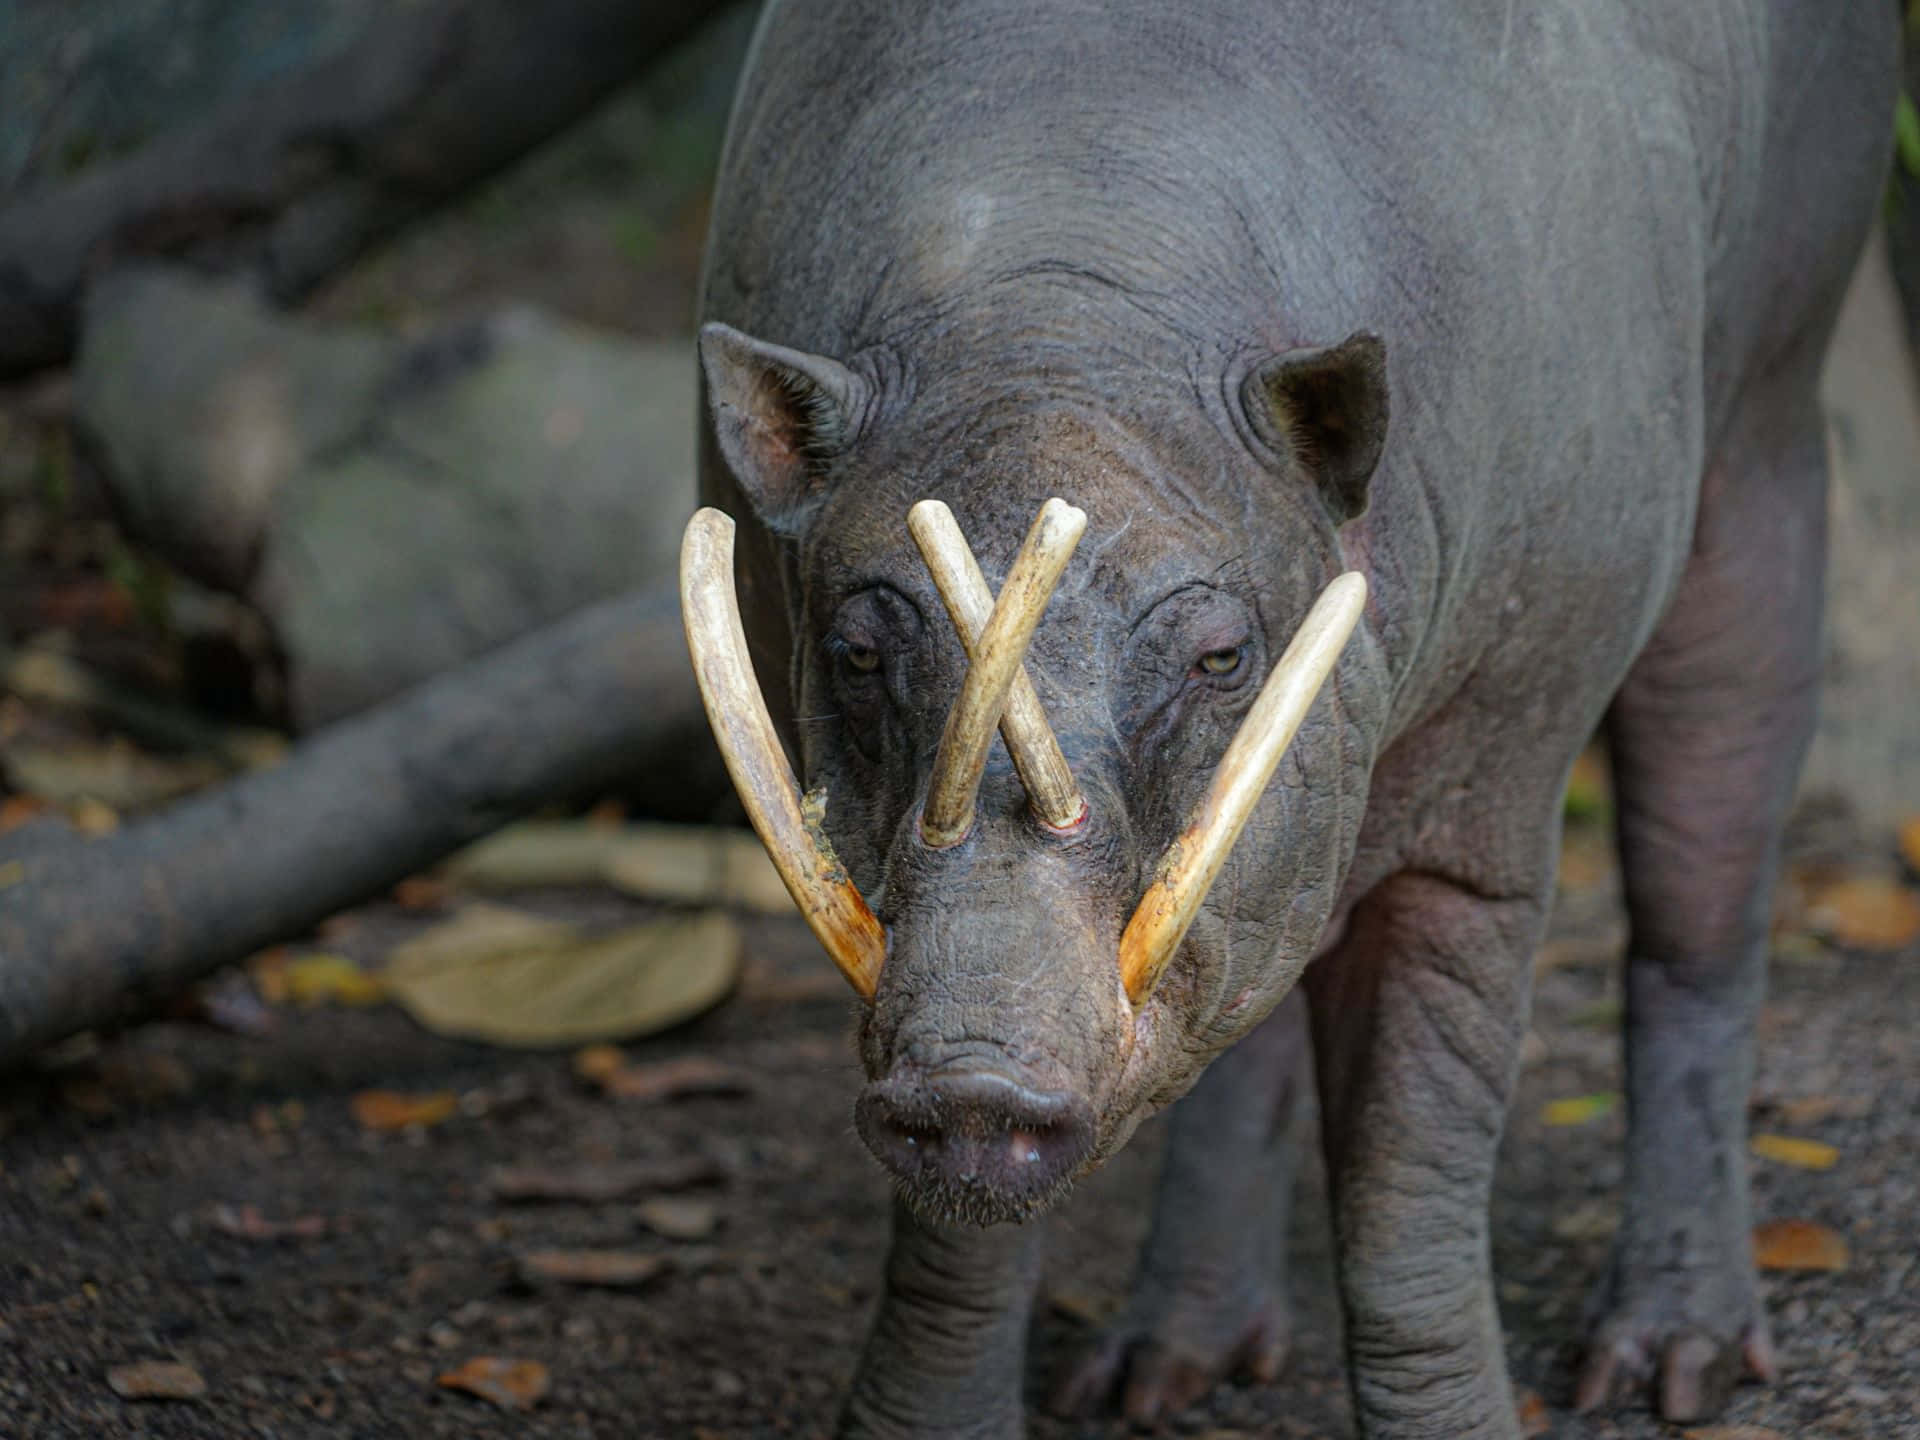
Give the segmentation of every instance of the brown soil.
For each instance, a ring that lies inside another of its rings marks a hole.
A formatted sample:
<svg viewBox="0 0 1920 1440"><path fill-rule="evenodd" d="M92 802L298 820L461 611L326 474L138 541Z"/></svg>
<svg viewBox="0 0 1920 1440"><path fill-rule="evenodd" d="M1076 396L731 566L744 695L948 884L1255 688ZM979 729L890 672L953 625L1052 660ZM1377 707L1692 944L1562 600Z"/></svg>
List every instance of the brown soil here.
<svg viewBox="0 0 1920 1440"><path fill-rule="evenodd" d="M194 1436L716 1436L828 1434L875 1302L886 1229L886 1186L847 1123L857 1078L847 1039L850 1007L798 923L756 922L743 987L727 1006L671 1035L628 1048L635 1061L698 1054L738 1063L758 1077L752 1096L632 1104L605 1099L576 1081L567 1056L506 1053L432 1038L392 1009L282 1011L273 1036L250 1040L188 1023L157 1024L0 1088L0 1435L11 1437ZM1811 952L1777 964L1755 1122L1838 1146L1839 1164L1822 1173L1755 1161L1757 1215L1820 1221L1846 1236L1853 1258L1844 1273L1772 1277L1769 1301L1789 1374L1774 1390L1742 1389L1727 1419L1796 1437L1892 1437L1920 1435L1920 1282L1912 1233L1920 1191L1920 973L1912 961ZM1618 1116L1566 1128L1541 1122L1546 1101L1616 1088L1608 899L1572 897L1538 990L1540 1056L1522 1078L1495 1200L1496 1264L1515 1380L1546 1398L1560 1437L1672 1436L1644 1413L1589 1423L1567 1417L1569 1351L1620 1182ZM1157 1121L1053 1221L1050 1279L1036 1318L1030 1399L1120 1299L1144 1224L1159 1141ZM1188 1434L1347 1434L1318 1175L1293 1234L1301 1342L1286 1378L1272 1389L1222 1388L1175 1428ZM718 1156L730 1178L706 1189L722 1220L710 1240L672 1243L642 1229L632 1201L509 1207L489 1194L490 1168L687 1156ZM666 1274L634 1292L527 1286L515 1264L529 1250L620 1246L669 1256ZM476 1354L535 1359L551 1370L552 1393L527 1416L435 1387L435 1377ZM458 1093L462 1113L422 1133L374 1137L355 1124L349 1096L370 1087ZM127 1402L107 1385L109 1368L146 1359L186 1362L206 1377L206 1396L193 1402ZM371 959L428 916L383 905L335 929L325 948ZM214 1210L252 1205L270 1222L324 1216L323 1236L262 1241L225 1233ZM620 918L628 902L601 895L554 895L535 902L591 923ZM1770 1106L1818 1095L1841 1101L1826 1119L1789 1127ZM1125 1432L1034 1420L1040 1440Z"/></svg>

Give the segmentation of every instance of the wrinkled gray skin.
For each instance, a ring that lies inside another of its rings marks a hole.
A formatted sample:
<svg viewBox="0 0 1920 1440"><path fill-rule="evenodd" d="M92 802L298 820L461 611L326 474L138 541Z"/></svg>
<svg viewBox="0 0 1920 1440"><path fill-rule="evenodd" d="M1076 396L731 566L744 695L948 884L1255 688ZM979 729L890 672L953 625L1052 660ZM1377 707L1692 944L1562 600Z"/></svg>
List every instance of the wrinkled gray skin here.
<svg viewBox="0 0 1920 1440"><path fill-rule="evenodd" d="M859 1043L870 1081L856 1118L901 1191L885 1297L842 1424L846 1435L1014 1436L1039 1227L993 1224L1037 1214L1184 1091L1134 1307L1052 1397L1058 1407L1164 1414L1231 1370L1277 1371L1288 1339L1279 1263L1291 1105L1309 1050L1321 1096L1356 1418L1368 1439L1516 1435L1488 1260L1488 1193L1556 865L1558 801L1576 749L1604 721L1613 744L1632 940L1627 965L1630 1131L1624 1225L1592 1314L1582 1402L1650 1396L1673 1418L1711 1413L1742 1370L1773 1367L1748 1249L1743 1116L1779 827L1810 725L1819 663L1824 471L1813 379L1881 181L1898 37L1891 0L1486 0L775 0L750 61L722 169L705 290L706 495L743 520L741 578L760 669L847 865L889 928L890 955ZM912 501L947 500L997 585L1038 505L1056 494L1087 510L1090 526L1030 652L1029 669L1092 809L1074 837L1043 834L997 745L972 836L950 851L926 848L914 822L964 657L904 525ZM1366 617L1162 985L1136 1016L1117 987L1117 936L1269 668L1322 585L1352 567L1373 587Z"/></svg>

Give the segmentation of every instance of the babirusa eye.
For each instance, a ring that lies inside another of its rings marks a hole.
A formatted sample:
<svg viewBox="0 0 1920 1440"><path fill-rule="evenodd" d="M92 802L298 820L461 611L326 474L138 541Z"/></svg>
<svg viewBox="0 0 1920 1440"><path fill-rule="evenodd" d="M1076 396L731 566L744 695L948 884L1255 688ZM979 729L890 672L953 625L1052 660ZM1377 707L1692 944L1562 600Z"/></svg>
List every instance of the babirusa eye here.
<svg viewBox="0 0 1920 1440"><path fill-rule="evenodd" d="M1244 653L1243 647L1235 646L1207 652L1199 659L1199 667L1205 674L1220 677L1232 675L1241 667Z"/></svg>
<svg viewBox="0 0 1920 1440"><path fill-rule="evenodd" d="M871 648L855 645L848 645L844 652L845 663L850 670L862 674L870 674L878 671L881 665L881 660L878 652Z"/></svg>

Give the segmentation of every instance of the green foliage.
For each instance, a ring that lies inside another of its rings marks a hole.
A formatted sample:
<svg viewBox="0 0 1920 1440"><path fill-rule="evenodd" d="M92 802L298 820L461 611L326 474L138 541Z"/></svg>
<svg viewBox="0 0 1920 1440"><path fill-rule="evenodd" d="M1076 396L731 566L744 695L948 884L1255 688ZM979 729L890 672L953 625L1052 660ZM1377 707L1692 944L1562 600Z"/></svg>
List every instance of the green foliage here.
<svg viewBox="0 0 1920 1440"><path fill-rule="evenodd" d="M166 570L142 556L121 540L116 539L111 542L104 558L104 569L108 579L131 596L136 612L144 623L163 631L169 629L171 618L171 582Z"/></svg>
<svg viewBox="0 0 1920 1440"><path fill-rule="evenodd" d="M615 245L622 257L635 266L644 266L653 258L660 245L662 237L658 226L644 210L634 206L615 221L613 237Z"/></svg>
<svg viewBox="0 0 1920 1440"><path fill-rule="evenodd" d="M1911 96L1902 91L1896 102L1894 120L1895 149L1900 165L1910 177L1920 178L1920 113Z"/></svg>
<svg viewBox="0 0 1920 1440"><path fill-rule="evenodd" d="M73 480L72 449L63 428L50 436L39 448L35 464L36 477L43 505L57 514L64 514L72 496Z"/></svg>

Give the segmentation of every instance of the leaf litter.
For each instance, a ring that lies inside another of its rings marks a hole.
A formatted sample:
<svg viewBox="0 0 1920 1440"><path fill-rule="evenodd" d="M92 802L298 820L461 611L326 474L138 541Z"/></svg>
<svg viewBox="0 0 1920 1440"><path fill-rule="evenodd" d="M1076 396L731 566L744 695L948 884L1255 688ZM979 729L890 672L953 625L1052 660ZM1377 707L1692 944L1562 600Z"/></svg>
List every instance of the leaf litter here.
<svg viewBox="0 0 1920 1440"><path fill-rule="evenodd" d="M468 1393L504 1409L526 1412L534 1409L549 1392L552 1383L547 1367L536 1360L478 1356L468 1360L456 1369L439 1375L436 1382L440 1387Z"/></svg>
<svg viewBox="0 0 1920 1440"><path fill-rule="evenodd" d="M107 1374L108 1384L115 1394L126 1400L190 1401L205 1396L208 1387L204 1377L191 1366L175 1362L145 1361L113 1367Z"/></svg>
<svg viewBox="0 0 1920 1440"><path fill-rule="evenodd" d="M1843 1271L1850 1262L1849 1248L1844 1238L1831 1228L1810 1221L1791 1219L1766 1222L1756 1227L1753 1233L1755 1260L1760 1269L1773 1271Z"/></svg>
<svg viewBox="0 0 1920 1440"><path fill-rule="evenodd" d="M530 821L510 826L452 858L444 870L450 880L476 890L506 890L543 886L607 885L643 899L672 904L723 906L772 915L791 915L793 904L762 846L750 831L730 828L649 824L610 824L591 818L577 821Z"/></svg>
<svg viewBox="0 0 1920 1440"><path fill-rule="evenodd" d="M1754 1155L1796 1168L1817 1171L1832 1169L1839 1157L1838 1148L1822 1142L1759 1132L1751 1137L1750 1150Z"/></svg>
<svg viewBox="0 0 1920 1440"><path fill-rule="evenodd" d="M664 916L605 935L588 936L563 923L491 904L473 904L392 951L383 977L387 993L419 1023L437 1034L513 1047L546 1048L651 1034L689 1020L714 1006L732 990L740 969L741 937L731 917L719 912Z"/></svg>
<svg viewBox="0 0 1920 1440"><path fill-rule="evenodd" d="M393 1132L415 1127L430 1127L450 1118L458 1110L458 1099L451 1090L414 1094L379 1090L357 1092L349 1103L355 1119L365 1129L376 1132Z"/></svg>

